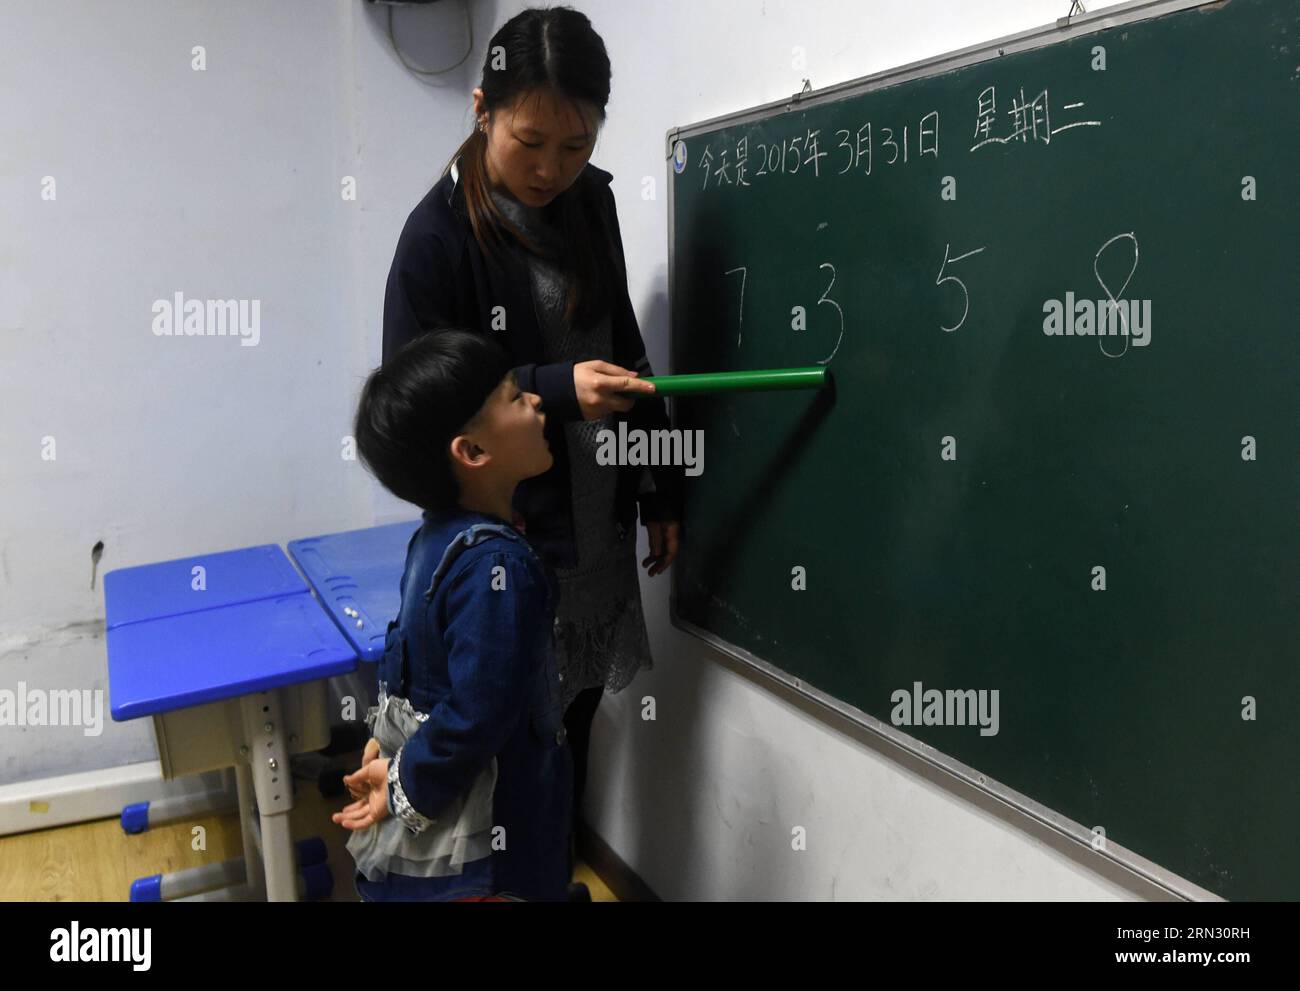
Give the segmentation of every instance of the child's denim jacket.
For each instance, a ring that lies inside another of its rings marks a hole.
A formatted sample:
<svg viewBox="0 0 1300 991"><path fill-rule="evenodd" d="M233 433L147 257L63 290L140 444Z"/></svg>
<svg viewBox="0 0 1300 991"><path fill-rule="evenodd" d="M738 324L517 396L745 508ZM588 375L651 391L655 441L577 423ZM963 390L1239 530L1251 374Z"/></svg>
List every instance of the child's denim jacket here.
<svg viewBox="0 0 1300 991"><path fill-rule="evenodd" d="M398 618L390 624L378 675L382 693L407 699L422 721L389 763L389 810L414 833L425 830L469 791L495 756L498 771L492 798L491 856L465 863L460 875L397 880L407 892L417 885L423 897L434 899L509 892L530 899L563 899L569 879L568 857L572 794L572 761L565 737L561 686L552 645L557 582L516 529L489 515L459 510L453 515L424 514L424 523L411 539L401 585L402 603Z"/></svg>

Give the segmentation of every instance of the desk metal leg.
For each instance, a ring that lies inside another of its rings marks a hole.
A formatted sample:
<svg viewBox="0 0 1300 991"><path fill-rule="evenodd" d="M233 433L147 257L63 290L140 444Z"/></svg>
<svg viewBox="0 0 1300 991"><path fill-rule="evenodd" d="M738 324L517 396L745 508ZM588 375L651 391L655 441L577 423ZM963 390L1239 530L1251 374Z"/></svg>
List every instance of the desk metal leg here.
<svg viewBox="0 0 1300 991"><path fill-rule="evenodd" d="M251 835L252 827L251 809L246 799L247 776L251 778L259 818L262 860L266 896L269 901L296 901L298 897L295 861L291 836L289 814L292 808L292 782L280 691L270 691L242 697L240 701L248 765L236 765L241 803L241 825L244 835L246 865L256 860L257 840Z"/></svg>
<svg viewBox="0 0 1300 991"><path fill-rule="evenodd" d="M134 902L154 901L265 900L266 894L260 849L248 847L244 856L167 873L138 878L131 886L130 900ZM333 878L327 862L328 853L324 843L318 836L297 842L294 846L297 861L296 880L299 900L307 900L326 897L332 892ZM245 879L249 863L256 873L257 885L249 885ZM250 817L255 835L258 827L258 819Z"/></svg>
<svg viewBox="0 0 1300 991"><path fill-rule="evenodd" d="M235 808L237 797L229 772L225 772L220 790L202 792L135 803L123 807L120 820L124 832L132 835L143 832L151 827L204 815L227 812Z"/></svg>
<svg viewBox="0 0 1300 991"><path fill-rule="evenodd" d="M299 900L306 900L326 897L332 892L333 884L332 874L326 864L321 863L305 867L296 877L296 889ZM259 901L263 900L263 893L250 888L247 884L237 883L219 888L168 900L184 902L206 902Z"/></svg>
<svg viewBox="0 0 1300 991"><path fill-rule="evenodd" d="M257 808L253 785L252 774L247 764L239 763L235 767L242 840L243 857L247 887L261 899L266 899L266 890L262 861L256 829Z"/></svg>

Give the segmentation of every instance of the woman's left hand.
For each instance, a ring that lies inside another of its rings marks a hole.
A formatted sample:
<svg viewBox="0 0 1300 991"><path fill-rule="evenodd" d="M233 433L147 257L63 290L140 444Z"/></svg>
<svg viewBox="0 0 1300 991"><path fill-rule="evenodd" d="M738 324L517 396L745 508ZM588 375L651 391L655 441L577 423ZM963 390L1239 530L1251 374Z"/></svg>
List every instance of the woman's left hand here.
<svg viewBox="0 0 1300 991"><path fill-rule="evenodd" d="M389 759L377 759L370 761L351 775L345 776L344 782L352 795L361 797L338 813L331 816L333 822L353 831L364 829L388 817L388 786L387 779Z"/></svg>
<svg viewBox="0 0 1300 991"><path fill-rule="evenodd" d="M649 567L648 576L653 577L666 570L673 562L679 550L680 532L680 523L676 521L650 521L645 524L651 553L642 563L643 567Z"/></svg>

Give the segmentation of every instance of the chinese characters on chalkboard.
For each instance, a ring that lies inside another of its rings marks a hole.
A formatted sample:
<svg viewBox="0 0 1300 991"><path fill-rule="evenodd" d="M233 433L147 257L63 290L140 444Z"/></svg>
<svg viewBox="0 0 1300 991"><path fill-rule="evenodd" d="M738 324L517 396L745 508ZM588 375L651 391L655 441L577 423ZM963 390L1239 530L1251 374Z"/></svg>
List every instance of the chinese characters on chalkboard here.
<svg viewBox="0 0 1300 991"><path fill-rule="evenodd" d="M1100 126L1101 121L1093 120L1072 122L1053 129L1051 125L1048 89L1044 89L1030 101L1026 101L1023 86L1019 90L1019 98L1013 97L1011 108L1005 113L1013 118L1011 132L1005 136L999 137L991 133L997 115L995 87L990 86L979 94L977 109L977 122L974 137L978 141L970 148L971 152L990 143L999 143L1039 141L1048 145L1053 135L1072 128L1084 126ZM1064 104L1062 109L1075 110L1084 106L1082 102Z"/></svg>
<svg viewBox="0 0 1300 991"><path fill-rule="evenodd" d="M707 144L698 159L697 170L702 173L702 191L723 186L746 187L752 185L749 176L792 175L809 168L816 179L822 175L822 162L830 153L820 149L821 129L806 129L804 134L769 142L755 142L757 167L750 168L750 135L745 135L731 147L730 142L716 149ZM870 176L877 163L890 166L927 155L939 157L939 112L931 110L913 124L906 121L901 129L867 121L855 130L837 129L836 159L844 163L835 174L842 175L851 171ZM976 122L970 152L990 144L1034 143L1050 144L1052 136L1074 128L1100 126L1101 120L1071 120L1053 128L1049 93L1046 88L1029 100L1021 86L1008 107L999 115L996 87L988 86L976 98ZM1059 110L1077 112L1086 105L1082 102L1064 103ZM1010 118L1007 133L998 133L999 116Z"/></svg>

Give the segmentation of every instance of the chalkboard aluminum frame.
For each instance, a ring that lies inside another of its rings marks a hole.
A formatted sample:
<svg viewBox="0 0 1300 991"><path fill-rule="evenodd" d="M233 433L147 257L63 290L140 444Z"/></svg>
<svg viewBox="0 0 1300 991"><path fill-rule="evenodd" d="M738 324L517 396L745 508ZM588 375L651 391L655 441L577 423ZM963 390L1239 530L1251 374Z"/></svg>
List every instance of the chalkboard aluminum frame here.
<svg viewBox="0 0 1300 991"><path fill-rule="evenodd" d="M1118 26L1202 6L1220 6L1223 0L1136 0L1097 12L1062 18L1055 23L845 82L815 92L809 91L756 107L667 130L665 141L668 182L668 273L670 302L673 297L675 228L673 159L676 141L728 126L763 120L798 109L802 109L1053 44ZM1089 829L859 709L814 688L755 655L687 621L678 614L675 584L669 598L671 624L736 660L742 666L847 719L851 723L1029 819L1078 844L1085 851L1093 849L1094 835ZM1223 901L1221 897L1107 839L1104 848L1093 853L1172 896L1186 900ZM670 372L678 373L670 347Z"/></svg>

